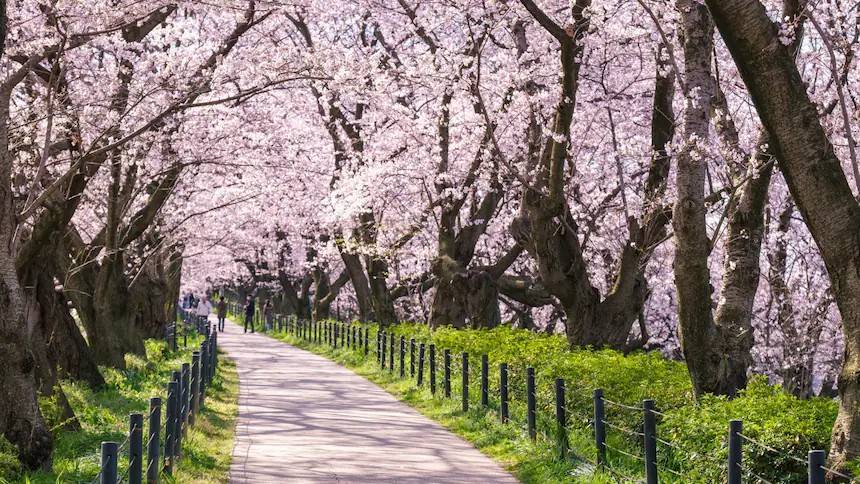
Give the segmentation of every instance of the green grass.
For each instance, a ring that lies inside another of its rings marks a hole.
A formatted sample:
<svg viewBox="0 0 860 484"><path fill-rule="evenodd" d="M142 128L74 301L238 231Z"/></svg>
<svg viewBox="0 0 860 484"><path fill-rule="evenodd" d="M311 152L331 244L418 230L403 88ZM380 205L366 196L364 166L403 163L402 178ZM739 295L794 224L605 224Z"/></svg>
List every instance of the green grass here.
<svg viewBox="0 0 860 484"><path fill-rule="evenodd" d="M187 348L174 353L168 352L163 341L151 340L146 341L147 358L128 356L126 370L102 368L107 386L93 393L84 383L63 381L62 386L81 426L81 431L65 430L58 416L58 407L55 401L43 398L40 404L48 423L54 428L55 442L52 472L24 473L18 466L13 449L7 441L0 442L0 482L65 483L90 483L99 472L99 450L101 441L116 441L121 443L126 439L129 413L148 414L149 398L159 396L164 399L171 372L178 369L183 362L190 362L192 350L199 346L200 337L189 338ZM219 371L212 383L199 419L183 440L184 457L180 460L174 477L163 479L163 482L226 482L229 468L238 399L238 379L234 363L225 357L219 360ZM121 456L118 469L121 477L127 464L127 457ZM144 422L144 436L148 431L147 422Z"/></svg>
<svg viewBox="0 0 860 484"><path fill-rule="evenodd" d="M367 359L353 350L313 344L284 333L273 334L277 338L322 355L347 366L461 436L506 467L525 483L559 482L618 482L618 474L642 480L644 473L642 462L611 449L608 455L615 477L593 468L596 453L590 422L593 389L602 388L607 399L635 407L645 398L654 399L661 414L658 418L658 437L672 445L657 445L661 482L706 483L725 481L728 420L743 418L745 434L778 450L778 454L748 444L744 451L744 467L772 482L790 483L805 480L806 467L785 455L805 458L808 449L827 449L837 403L821 398L798 400L760 377L753 378L747 390L733 400L711 396L695 402L684 364L666 360L656 353L636 353L626 356L614 351L569 350L563 338L501 327L493 330L458 330L443 328L431 332L425 325L401 324L388 329L397 336L437 345L438 383L442 380L442 347L452 351L452 398L441 398L441 388L434 398L426 386L415 389L415 379L399 379L399 356L395 362L395 373L379 369L375 354L375 325L370 325L370 353ZM617 428L607 428L607 444L633 455L642 455L641 439L623 433L641 431L642 412L608 404L606 420ZM556 378L566 379L569 422L568 439L574 458L563 460L556 457L553 384ZM525 367L535 367L539 438L533 443L525 433ZM500 424L498 416L498 365L501 361L509 364L511 424ZM460 352L470 353L470 412L462 413L460 398ZM490 369L489 388L491 397L489 408L480 408L479 397L480 354L489 355Z"/></svg>

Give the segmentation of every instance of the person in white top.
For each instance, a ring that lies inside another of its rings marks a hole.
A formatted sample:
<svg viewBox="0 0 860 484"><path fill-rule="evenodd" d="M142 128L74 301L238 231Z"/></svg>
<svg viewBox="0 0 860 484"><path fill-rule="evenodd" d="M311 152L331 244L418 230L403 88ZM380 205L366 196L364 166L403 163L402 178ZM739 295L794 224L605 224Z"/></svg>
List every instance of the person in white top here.
<svg viewBox="0 0 860 484"><path fill-rule="evenodd" d="M199 322L200 327L201 326L208 323L208 318L211 311L212 306L208 299L204 296L200 301L196 309Z"/></svg>

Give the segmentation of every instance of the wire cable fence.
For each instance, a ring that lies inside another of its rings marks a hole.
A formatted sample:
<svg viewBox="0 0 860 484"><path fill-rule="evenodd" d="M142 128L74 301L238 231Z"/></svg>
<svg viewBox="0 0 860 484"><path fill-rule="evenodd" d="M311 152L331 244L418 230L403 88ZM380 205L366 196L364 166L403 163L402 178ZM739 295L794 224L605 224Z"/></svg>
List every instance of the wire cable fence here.
<svg viewBox="0 0 860 484"><path fill-rule="evenodd" d="M207 324L201 328L204 337L198 350L192 351L191 363L183 363L167 384L164 398L154 397L150 399L150 409L146 414L136 413L130 414L128 431L123 442L107 441L101 443L101 452L87 458L99 455L99 470L91 482L105 484L129 483L158 482L161 476L171 476L175 472L177 463L182 455L182 437L188 427L196 419L216 372L218 360L216 326ZM168 326L165 332L170 351L178 351L177 340L178 322ZM180 308L180 318L187 329L198 330L187 325L190 321L195 324L192 314ZM148 437L144 439L144 430L148 431Z"/></svg>
<svg viewBox="0 0 860 484"><path fill-rule="evenodd" d="M416 386L431 389L433 397L459 399L463 411L493 412L504 422L515 426L525 432L533 439L557 445L558 458L578 462L593 472L602 472L621 482L691 482L689 472L730 484L746 482L773 483L775 478L743 462L743 443L788 460L807 471L810 484L822 484L836 478L855 483L853 476L825 467L824 451L810 450L807 459L784 452L738 430L735 421L729 423L723 447L716 452L706 453L694 451L659 434L658 423L682 417L656 409L654 400L645 400L636 404L606 398L601 389L589 389L575 382L568 388L564 379L555 379L555 393L551 384L553 379L525 363L496 361L485 354L474 354L436 345L431 332L409 333L397 328L381 328L376 325L307 320L291 317L279 329L311 344L320 344L354 353L359 357L375 358L377 364L391 374L412 380ZM428 385L428 370L432 365L433 371Z"/></svg>

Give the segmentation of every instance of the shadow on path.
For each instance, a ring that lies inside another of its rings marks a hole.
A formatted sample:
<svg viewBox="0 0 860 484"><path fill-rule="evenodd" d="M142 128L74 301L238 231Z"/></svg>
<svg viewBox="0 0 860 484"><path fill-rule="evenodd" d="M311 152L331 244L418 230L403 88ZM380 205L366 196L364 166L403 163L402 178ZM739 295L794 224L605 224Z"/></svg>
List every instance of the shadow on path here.
<svg viewBox="0 0 860 484"><path fill-rule="evenodd" d="M218 335L219 347L235 360L240 381L239 413L230 474L231 483L333 482L346 483L517 483L515 479L497 464L460 438L401 402L374 384L330 360L259 334L243 334L240 326L228 324L225 332Z"/></svg>

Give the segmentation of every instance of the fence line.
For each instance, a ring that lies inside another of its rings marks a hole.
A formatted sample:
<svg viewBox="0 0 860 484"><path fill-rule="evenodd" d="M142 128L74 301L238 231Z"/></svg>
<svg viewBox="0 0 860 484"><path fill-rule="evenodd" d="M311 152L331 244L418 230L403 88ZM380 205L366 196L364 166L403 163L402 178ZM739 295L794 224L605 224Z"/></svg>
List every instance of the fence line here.
<svg viewBox="0 0 860 484"><path fill-rule="evenodd" d="M708 462L725 477L728 484L740 484L751 477L753 481L768 482L743 464L743 443L756 446L807 467L809 484L824 484L826 478L854 479L824 466L824 450L810 450L807 460L787 454L742 433L740 420L729 422L727 429L728 458L721 462L717 456L694 453L658 435L657 418L674 418L657 410L653 400L645 400L638 404L629 404L607 399L601 389L595 389L591 397L593 415L586 416L566 404L565 399L577 398L585 402L585 396L575 392L568 392L563 379L555 381L555 420L551 416L551 406L536 389L534 367L519 368L506 362L497 363L498 379L490 378L488 355L457 354L449 348L441 348L415 335L405 335L363 324L334 321L311 321L291 316L276 315L272 330L287 333L305 342L355 353L366 358L373 356L380 368L392 375L413 380L417 387L426 386L427 368L429 372L431 396L442 398L460 398L463 412L469 412L472 403L485 410L495 410L502 422L523 425L514 418L525 419L523 428L533 441L539 437L557 443L559 459L576 459L603 470L619 479L656 484L663 477L684 478L680 471L658 460L667 457L666 451L681 455L692 455ZM577 455L569 449L569 430L581 431L586 423L591 431L596 460ZM634 430L611 422L609 408L619 414L636 415L640 422ZM607 442L607 429L627 442L634 441L637 450L625 449ZM441 391L436 393L436 376L437 358L441 358ZM635 467L642 469L645 478L633 478L627 474ZM628 461L626 466L616 467L619 459ZM240 306L232 303L233 312L238 313ZM512 406L521 411L511 415ZM368 344L371 337L375 338L374 344ZM369 334L372 328L376 335Z"/></svg>
<svg viewBox="0 0 860 484"><path fill-rule="evenodd" d="M172 475L182 454L182 437L189 425L193 425L198 415L208 388L214 378L217 367L217 325L210 325L180 307L179 311L183 324L183 347L187 348L188 327L192 327L205 336L198 351L192 351L192 362L181 364L178 371L173 371L171 380L167 383L165 419L161 419L163 401L160 397L151 397L150 409L146 417L149 435L145 447L143 442L144 414L134 413L129 415L129 430L125 440L121 444L111 441L102 442L100 468L92 483L117 484L121 482L132 484L142 484L145 473L146 483L157 483L162 475ZM165 329L165 338L169 350L178 352L178 323L174 322ZM120 455L127 451L127 464L119 476L118 471ZM144 467L144 448L146 452L146 463Z"/></svg>

